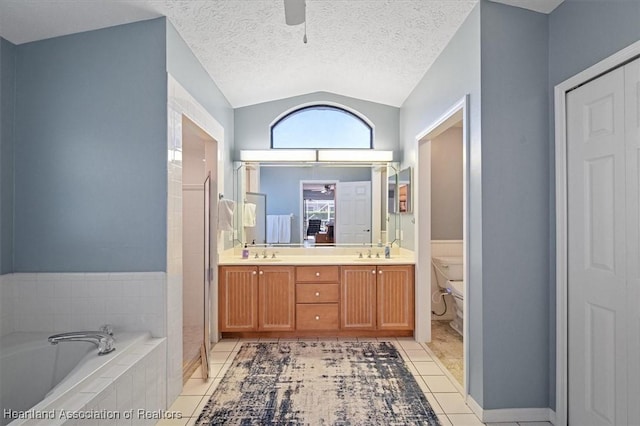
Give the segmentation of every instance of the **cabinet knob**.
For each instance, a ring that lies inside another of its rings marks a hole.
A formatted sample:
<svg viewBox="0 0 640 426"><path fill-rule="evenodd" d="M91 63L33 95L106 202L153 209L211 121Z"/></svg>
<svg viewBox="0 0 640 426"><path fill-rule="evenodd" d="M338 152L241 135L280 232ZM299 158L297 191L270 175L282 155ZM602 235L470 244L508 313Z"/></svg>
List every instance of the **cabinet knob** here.
<svg viewBox="0 0 640 426"><path fill-rule="evenodd" d="M262 275L265 273L262 271L260 271L259 274Z"/></svg>
<svg viewBox="0 0 640 426"><path fill-rule="evenodd" d="M384 271L380 270L379 269L378 274L383 274L383 272Z"/></svg>
<svg viewBox="0 0 640 426"><path fill-rule="evenodd" d="M317 297L321 296L320 295L320 292L316 292L315 295Z"/></svg>
<svg viewBox="0 0 640 426"><path fill-rule="evenodd" d="M372 274L376 274L376 271L374 270L371 271Z"/></svg>
<svg viewBox="0 0 640 426"><path fill-rule="evenodd" d="M320 277L320 272L316 272L315 276L318 277Z"/></svg>
<svg viewBox="0 0 640 426"><path fill-rule="evenodd" d="M252 274L255 275L258 273L255 271L253 271Z"/></svg>
<svg viewBox="0 0 640 426"><path fill-rule="evenodd" d="M315 320L319 320L320 318L319 314L318 316L317 314L315 317Z"/></svg>

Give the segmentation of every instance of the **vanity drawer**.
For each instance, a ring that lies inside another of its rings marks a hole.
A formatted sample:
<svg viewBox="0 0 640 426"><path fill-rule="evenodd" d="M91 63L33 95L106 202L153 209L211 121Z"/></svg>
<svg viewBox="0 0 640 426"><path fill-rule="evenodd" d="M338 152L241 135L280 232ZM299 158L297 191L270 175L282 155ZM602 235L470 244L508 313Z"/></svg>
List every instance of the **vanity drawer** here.
<svg viewBox="0 0 640 426"><path fill-rule="evenodd" d="M332 303L328 304L297 304L296 309L296 328L299 330L337 330L339 326L338 315L339 310L337 303Z"/></svg>
<svg viewBox="0 0 640 426"><path fill-rule="evenodd" d="M339 266L298 266L296 269L296 282L338 282L339 278Z"/></svg>
<svg viewBox="0 0 640 426"><path fill-rule="evenodd" d="M298 283L296 286L296 303L317 303L338 302L339 298L339 284L302 284Z"/></svg>

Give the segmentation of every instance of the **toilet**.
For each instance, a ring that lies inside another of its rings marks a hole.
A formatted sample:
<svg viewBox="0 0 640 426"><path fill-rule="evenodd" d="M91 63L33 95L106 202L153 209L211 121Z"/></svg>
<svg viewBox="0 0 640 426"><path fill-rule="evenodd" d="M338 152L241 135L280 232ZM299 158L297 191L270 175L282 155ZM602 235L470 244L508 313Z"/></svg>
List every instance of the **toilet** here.
<svg viewBox="0 0 640 426"><path fill-rule="evenodd" d="M438 286L445 291L453 296L456 306L456 316L454 320L450 322L450 326L461 335L463 335L464 313L463 307L464 295L463 266L463 258L460 256L439 256L432 258L432 264L434 268Z"/></svg>

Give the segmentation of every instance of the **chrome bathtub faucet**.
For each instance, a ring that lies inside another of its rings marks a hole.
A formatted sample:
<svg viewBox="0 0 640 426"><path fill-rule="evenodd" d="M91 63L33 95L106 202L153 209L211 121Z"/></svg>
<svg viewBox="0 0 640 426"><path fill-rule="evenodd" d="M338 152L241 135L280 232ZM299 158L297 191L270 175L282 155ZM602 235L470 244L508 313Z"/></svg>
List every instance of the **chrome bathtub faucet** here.
<svg viewBox="0 0 640 426"><path fill-rule="evenodd" d="M98 355L105 355L115 350L115 340L112 335L102 331L80 331L78 332L70 332L53 335L48 338L48 340L51 344L55 345L61 342L70 341L81 341L93 343L98 347Z"/></svg>

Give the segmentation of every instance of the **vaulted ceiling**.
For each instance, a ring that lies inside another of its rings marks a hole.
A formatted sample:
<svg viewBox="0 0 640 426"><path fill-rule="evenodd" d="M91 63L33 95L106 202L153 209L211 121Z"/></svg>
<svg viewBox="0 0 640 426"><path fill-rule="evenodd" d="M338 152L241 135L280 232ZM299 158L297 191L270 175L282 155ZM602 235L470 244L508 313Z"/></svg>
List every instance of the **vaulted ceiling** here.
<svg viewBox="0 0 640 426"><path fill-rule="evenodd" d="M16 44L163 16L167 16L227 98L234 108L319 91L325 91L399 107L441 52L477 2L470 0L307 0L306 21L307 44L303 43L304 25L290 26L285 25L283 0L67 0L0 0L0 36ZM495 0L500 2L546 4L548 9L563 0Z"/></svg>

